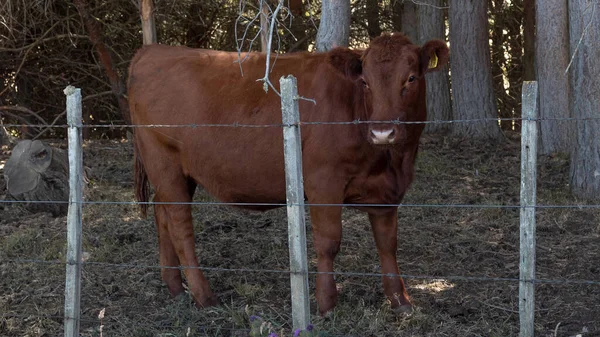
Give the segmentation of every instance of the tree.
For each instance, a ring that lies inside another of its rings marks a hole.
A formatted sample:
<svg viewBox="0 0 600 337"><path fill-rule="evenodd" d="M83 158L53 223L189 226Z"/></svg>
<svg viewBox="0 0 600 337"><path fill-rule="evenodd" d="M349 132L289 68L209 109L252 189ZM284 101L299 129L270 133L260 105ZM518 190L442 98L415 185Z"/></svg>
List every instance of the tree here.
<svg viewBox="0 0 600 337"><path fill-rule="evenodd" d="M427 75L427 108L428 120L450 120L451 116L451 105L449 79L447 66L441 71L431 73ZM430 0L428 4L419 6L419 24L418 28L419 36L418 43L422 44L432 39L438 39L445 40L445 28L443 4L444 0ZM426 132L441 132L448 129L448 124L428 124L426 127Z"/></svg>
<svg viewBox="0 0 600 337"><path fill-rule="evenodd" d="M453 57L451 57L452 81L453 113L456 119L470 119L493 118L497 117L497 108L493 89L491 69L487 14L488 1L474 0L451 0L449 8L450 34L450 40ZM496 121L456 123L454 127L454 132L463 136L482 139L498 139L503 136Z"/></svg>
<svg viewBox="0 0 600 337"><path fill-rule="evenodd" d="M407 36L414 42L418 41L418 14L417 5L413 1L409 0L405 0L402 7L402 32ZM425 4L422 5L426 6Z"/></svg>
<svg viewBox="0 0 600 337"><path fill-rule="evenodd" d="M536 13L537 17L536 70L539 89L539 118L569 118L569 98L570 86L568 77L565 71L569 61L568 10L566 0L537 0ZM568 140L571 135L568 129L569 123L555 120L548 120L540 122L540 153L545 154L556 152L569 152Z"/></svg>
<svg viewBox="0 0 600 337"><path fill-rule="evenodd" d="M143 44L146 45L150 44L157 43L157 38L155 22L154 17L154 5L152 0L140 0L140 14L142 25L143 40Z"/></svg>
<svg viewBox="0 0 600 337"><path fill-rule="evenodd" d="M267 52L268 48L269 28L269 16L270 12L267 2L262 0L258 0L258 5L260 9L260 27L261 49L262 52Z"/></svg>
<svg viewBox="0 0 600 337"><path fill-rule="evenodd" d="M523 66L523 81L531 81L535 79L535 25L536 27L535 18L535 0L523 0L523 58L522 62Z"/></svg>
<svg viewBox="0 0 600 337"><path fill-rule="evenodd" d="M392 24L395 31L401 32L405 35L410 38L413 43L418 41L418 13L417 6L412 0L392 0ZM421 2L421 6L427 6L429 5Z"/></svg>
<svg viewBox="0 0 600 337"><path fill-rule="evenodd" d="M304 8L302 0L290 0L289 4L291 13L293 16L291 23L290 30L292 34L295 39L295 41L289 49L288 47L288 52L298 50L304 51L308 49L308 36L306 30L304 19Z"/></svg>
<svg viewBox="0 0 600 337"><path fill-rule="evenodd" d="M490 31L491 35L491 52L493 85L498 111L498 116L502 118L512 118L521 116L520 102L523 70L522 63L523 41L522 27L523 13L522 0L489 0L489 16L492 23ZM507 130L518 129L519 125L512 120L504 120L500 123L502 129Z"/></svg>
<svg viewBox="0 0 600 337"><path fill-rule="evenodd" d="M126 123L130 125L129 109L125 93L125 85L120 75L116 70L111 53L104 42L103 34L98 22L88 13L88 4L87 0L74 0L74 4L78 11L87 29L90 39L94 44L99 60L102 65L109 80L112 92L117 100L122 116ZM93 119L98 120L98 118L93 111L91 114ZM83 119L87 122L90 115L85 114ZM86 128L83 132L85 138L89 130Z"/></svg>
<svg viewBox="0 0 600 337"><path fill-rule="evenodd" d="M382 31L380 26L379 15L379 1L375 0L366 0L367 31L370 39L376 38L376 37L380 36Z"/></svg>
<svg viewBox="0 0 600 337"><path fill-rule="evenodd" d="M571 75L572 93L571 109L574 117L580 119L575 122L576 141L572 149L571 158L570 178L572 191L575 195L583 198L594 199L600 198L600 122L600 71L600 28L600 5L598 1L582 0L569 0L570 51L572 56L572 63L569 69Z"/></svg>
<svg viewBox="0 0 600 337"><path fill-rule="evenodd" d="M322 0L322 13L316 40L316 49L321 52L329 50L335 46L348 46L349 41L350 23L350 0Z"/></svg>
<svg viewBox="0 0 600 337"><path fill-rule="evenodd" d="M391 6L391 14L392 28L394 32L402 32L402 16L403 0L390 0L392 1Z"/></svg>

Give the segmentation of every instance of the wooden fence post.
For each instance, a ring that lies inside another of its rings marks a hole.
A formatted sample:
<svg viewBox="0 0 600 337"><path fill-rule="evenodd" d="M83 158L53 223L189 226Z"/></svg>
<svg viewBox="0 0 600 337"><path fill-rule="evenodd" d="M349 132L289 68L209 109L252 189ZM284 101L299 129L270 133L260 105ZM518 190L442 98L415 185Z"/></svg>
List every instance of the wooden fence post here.
<svg viewBox="0 0 600 337"><path fill-rule="evenodd" d="M66 265L65 293L64 326L64 337L79 337L80 316L81 262L82 194L82 111L81 90L68 85L64 92L66 96L67 104L68 142L69 177L69 200L67 220L67 242Z"/></svg>
<svg viewBox="0 0 600 337"><path fill-rule="evenodd" d="M296 77L291 76L281 77L280 81L283 128L286 186L289 243L290 261L290 274L292 306L293 329L305 329L310 323L310 316L308 282L308 272L305 219L304 194L302 168L302 153L299 120L298 98Z"/></svg>
<svg viewBox="0 0 600 337"><path fill-rule="evenodd" d="M522 123L521 146L521 178L520 201L520 271L519 294L520 337L530 337L534 336L535 278L536 222L535 218L536 192L538 125L538 84L534 81L525 81L522 87Z"/></svg>

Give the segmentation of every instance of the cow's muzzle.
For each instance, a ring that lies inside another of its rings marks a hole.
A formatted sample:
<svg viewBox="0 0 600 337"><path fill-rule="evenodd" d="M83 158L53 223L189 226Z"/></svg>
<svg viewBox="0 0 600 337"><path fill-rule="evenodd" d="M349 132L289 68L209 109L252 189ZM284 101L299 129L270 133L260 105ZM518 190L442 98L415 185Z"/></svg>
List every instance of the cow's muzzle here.
<svg viewBox="0 0 600 337"><path fill-rule="evenodd" d="M369 129L369 139L372 144L379 145L387 145L396 144L402 141L404 137L405 132L398 127L394 125L384 125L376 127L372 125Z"/></svg>

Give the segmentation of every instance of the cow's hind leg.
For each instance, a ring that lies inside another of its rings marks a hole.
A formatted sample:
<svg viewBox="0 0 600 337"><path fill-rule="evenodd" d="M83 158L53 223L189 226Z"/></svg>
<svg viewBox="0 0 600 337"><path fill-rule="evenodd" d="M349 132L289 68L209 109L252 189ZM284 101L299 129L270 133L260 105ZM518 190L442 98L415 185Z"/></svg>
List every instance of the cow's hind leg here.
<svg viewBox="0 0 600 337"><path fill-rule="evenodd" d="M392 274L398 276L382 276L384 292L391 302L391 307L396 311L406 313L412 312L412 306L403 281L400 274L397 262L397 209L395 208L389 212L381 214L369 214L369 218L381 262L381 269L383 274Z"/></svg>
<svg viewBox="0 0 600 337"><path fill-rule="evenodd" d="M163 251L161 247L161 256L164 252L166 263L172 263L177 258L180 264L184 269L184 273L188 283L189 289L195 302L198 307L205 307L218 304L218 300L210 289L208 282L199 267L198 259L195 252L195 239L190 204L195 186L191 186L190 181L180 173L176 173L172 170L167 172L163 172L161 183L156 189L157 199L163 202L176 203L180 204L161 204L162 212L168 226L159 229L159 235L167 231L170 244L166 243ZM167 270L167 277L175 283L181 276ZM180 289L169 287L171 293Z"/></svg>
<svg viewBox="0 0 600 337"><path fill-rule="evenodd" d="M167 286L172 296L174 297L182 293L184 290L182 283L181 271L178 268L180 262L170 237L168 229L168 217L164 205L160 204L161 200L156 196L153 201L158 203L154 205L154 212L159 242L159 250L162 280Z"/></svg>

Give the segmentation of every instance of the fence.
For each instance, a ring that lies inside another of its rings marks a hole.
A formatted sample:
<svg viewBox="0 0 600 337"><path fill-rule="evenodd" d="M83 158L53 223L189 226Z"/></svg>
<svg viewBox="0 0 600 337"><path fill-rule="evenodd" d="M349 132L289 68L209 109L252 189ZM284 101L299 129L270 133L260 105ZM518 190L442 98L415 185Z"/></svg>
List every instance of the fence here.
<svg viewBox="0 0 600 337"><path fill-rule="evenodd" d="M424 278L478 281L506 281L519 283L520 336L534 336L534 288L536 283L572 283L600 285L600 282L589 280L563 280L535 279L535 260L536 235L535 216L536 208L574 207L569 205L555 206L544 206L536 205L536 190L537 100L537 83L531 82L523 85L523 112L521 174L521 202L519 206L493 205L400 205L406 207L416 206L431 207L463 207L515 208L520 210L520 278L509 278L401 275L405 278ZM300 127L298 112L298 95L296 89L295 78L281 78L282 107L283 115L282 124L284 135L284 146L286 170L287 203L278 206L287 206L290 261L290 270L258 270L265 272L290 274L293 324L294 328L306 327L310 322L310 315L308 289L308 274L319 274L319 272L308 272L305 225L304 218L304 194L302 185ZM70 172L79 172L70 176L70 188L68 223L68 244L66 260L65 303L64 316L65 336L79 336L81 279L82 261L81 235L82 219L82 205L89 202L83 201L82 194L81 95L79 90L70 87L64 90L67 97ZM361 273L335 272L334 274L361 276L387 276L379 273ZM116 267L158 267L107 263L102 265ZM249 268L242 269L226 269L230 271L251 272L257 270ZM246 125L229 125L243 128ZM206 202L202 204L225 204ZM168 127L163 125L150 127ZM248 125L246 127L262 127Z"/></svg>

